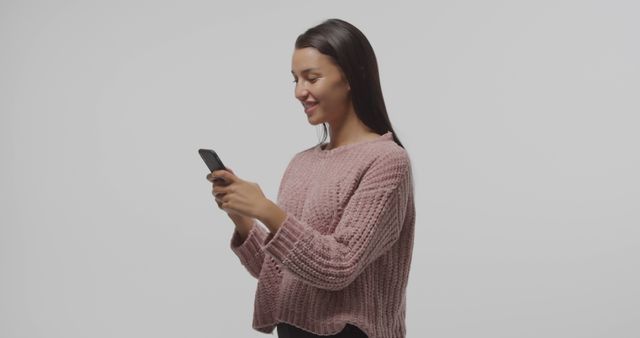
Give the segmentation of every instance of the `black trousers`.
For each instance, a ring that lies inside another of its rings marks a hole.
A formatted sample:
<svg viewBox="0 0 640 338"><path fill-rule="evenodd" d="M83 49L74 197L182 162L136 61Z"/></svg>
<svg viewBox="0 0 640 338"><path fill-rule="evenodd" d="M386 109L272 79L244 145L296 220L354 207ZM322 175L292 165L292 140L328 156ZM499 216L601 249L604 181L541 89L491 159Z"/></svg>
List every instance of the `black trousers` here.
<svg viewBox="0 0 640 338"><path fill-rule="evenodd" d="M342 331L334 335L325 336L317 335L307 331L301 329L289 324L285 323L278 323L277 328L278 338L313 338L318 337L327 338L331 337L336 338L367 338L366 334L354 325L348 324L345 327Z"/></svg>

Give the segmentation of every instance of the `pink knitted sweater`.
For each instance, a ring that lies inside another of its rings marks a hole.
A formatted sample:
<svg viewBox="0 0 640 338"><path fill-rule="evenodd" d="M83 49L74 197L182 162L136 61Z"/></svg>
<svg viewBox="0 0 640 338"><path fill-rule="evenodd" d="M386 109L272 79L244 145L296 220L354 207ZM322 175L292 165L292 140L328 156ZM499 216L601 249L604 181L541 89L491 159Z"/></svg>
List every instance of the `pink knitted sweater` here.
<svg viewBox="0 0 640 338"><path fill-rule="evenodd" d="M253 329L265 333L273 332L277 323L284 322L319 335L337 334L348 323L357 326L371 338L405 338L406 290L412 256L415 216L412 173L408 152L393 141L393 136L390 130L378 138L349 144L326 150L326 143L309 148L294 155L283 174L276 202L288 215L277 232L271 233L256 221L244 242L235 229L231 238L231 248L251 275L258 279L254 306Z"/></svg>

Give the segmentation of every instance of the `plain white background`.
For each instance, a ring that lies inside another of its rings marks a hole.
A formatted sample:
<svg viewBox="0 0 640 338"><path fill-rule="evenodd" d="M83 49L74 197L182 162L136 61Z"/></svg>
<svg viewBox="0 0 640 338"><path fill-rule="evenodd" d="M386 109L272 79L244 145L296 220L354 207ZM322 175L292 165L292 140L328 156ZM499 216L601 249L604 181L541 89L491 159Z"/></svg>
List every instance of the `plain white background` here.
<svg viewBox="0 0 640 338"><path fill-rule="evenodd" d="M318 143L321 127L310 125L295 95L290 70L294 39L306 29L334 16L349 21L365 33L377 54L384 97L394 129L413 160L417 213L414 255L407 296L407 337L639 337L640 311L640 234L639 125L640 61L638 3L631 1L460 1L401 2L283 1L275 2L129 1L1 1L0 6L0 337L264 337L251 328L256 283L229 248L233 224L215 204L197 148L213 148L241 178L258 183L269 198L275 200L282 173L294 153Z"/></svg>

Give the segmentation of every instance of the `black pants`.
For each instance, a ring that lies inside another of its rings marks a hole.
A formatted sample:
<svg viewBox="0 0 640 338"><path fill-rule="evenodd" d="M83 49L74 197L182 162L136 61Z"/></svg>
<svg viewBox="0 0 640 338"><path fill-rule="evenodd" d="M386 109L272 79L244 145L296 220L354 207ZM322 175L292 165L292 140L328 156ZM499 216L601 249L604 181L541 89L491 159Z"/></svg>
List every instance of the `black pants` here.
<svg viewBox="0 0 640 338"><path fill-rule="evenodd" d="M289 324L285 323L278 323L277 328L278 338L311 338L318 337L327 338L331 337L338 338L367 338L366 334L358 328L348 323L345 328L340 332L334 335L325 336L317 335L307 331L301 329Z"/></svg>

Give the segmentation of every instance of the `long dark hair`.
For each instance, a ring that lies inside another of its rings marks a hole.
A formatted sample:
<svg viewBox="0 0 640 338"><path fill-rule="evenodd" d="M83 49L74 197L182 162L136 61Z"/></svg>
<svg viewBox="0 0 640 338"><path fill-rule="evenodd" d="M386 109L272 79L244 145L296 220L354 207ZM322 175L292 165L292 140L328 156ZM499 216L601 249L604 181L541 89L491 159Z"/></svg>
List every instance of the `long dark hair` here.
<svg viewBox="0 0 640 338"><path fill-rule="evenodd" d="M377 62L374 51L365 35L357 28L351 24L341 19L330 18L315 26L308 29L297 37L295 44L296 49L311 47L316 49L321 53L330 57L335 64L342 69L351 88L351 97L356 114L363 123L377 133L381 135L391 130L395 142L404 148L392 127L389 119L384 101L380 83ZM322 124L324 131L320 144L326 140L328 134L326 122Z"/></svg>

